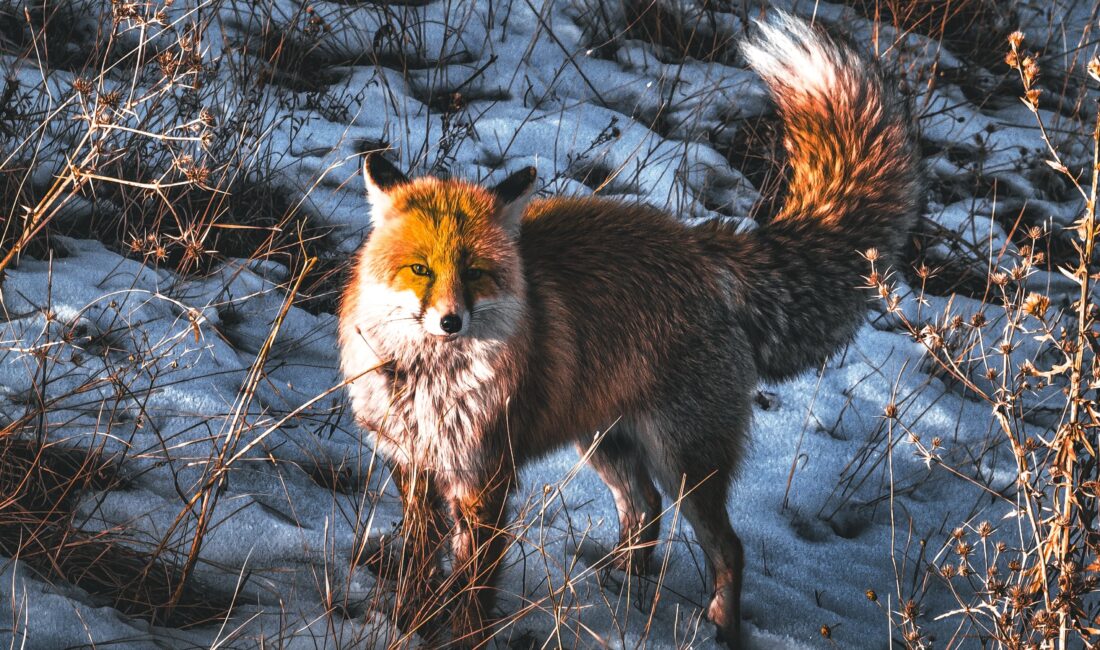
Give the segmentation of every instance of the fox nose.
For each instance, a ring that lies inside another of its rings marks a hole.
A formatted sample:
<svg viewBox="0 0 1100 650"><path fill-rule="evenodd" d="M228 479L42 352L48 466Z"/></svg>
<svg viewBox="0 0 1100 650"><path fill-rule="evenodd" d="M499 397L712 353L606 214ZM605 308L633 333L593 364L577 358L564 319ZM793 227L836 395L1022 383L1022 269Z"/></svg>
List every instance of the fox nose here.
<svg viewBox="0 0 1100 650"><path fill-rule="evenodd" d="M447 314L440 319L440 326L443 331L449 334L453 334L459 332L462 328L462 318L455 314Z"/></svg>

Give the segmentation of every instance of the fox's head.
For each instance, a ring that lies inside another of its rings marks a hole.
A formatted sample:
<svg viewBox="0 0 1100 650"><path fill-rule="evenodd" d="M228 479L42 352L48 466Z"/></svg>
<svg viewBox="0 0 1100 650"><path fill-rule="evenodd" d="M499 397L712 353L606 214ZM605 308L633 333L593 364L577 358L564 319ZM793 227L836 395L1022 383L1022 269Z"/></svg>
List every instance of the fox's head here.
<svg viewBox="0 0 1100 650"><path fill-rule="evenodd" d="M363 173L371 209L373 230L360 257L358 311L370 319L369 327L396 343L418 345L425 341L444 344L473 339L505 339L514 332L524 310L525 283L517 243L522 215L537 176L534 167L514 173L496 187L486 188L471 183L427 177L410 180L378 153L364 156Z"/></svg>

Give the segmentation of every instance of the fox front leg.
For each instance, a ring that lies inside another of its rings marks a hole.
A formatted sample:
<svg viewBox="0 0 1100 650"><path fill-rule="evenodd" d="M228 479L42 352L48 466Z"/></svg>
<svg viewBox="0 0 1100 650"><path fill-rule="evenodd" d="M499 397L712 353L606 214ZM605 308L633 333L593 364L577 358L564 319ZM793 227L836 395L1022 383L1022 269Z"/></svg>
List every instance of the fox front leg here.
<svg viewBox="0 0 1100 650"><path fill-rule="evenodd" d="M399 464L393 468L392 475L401 495L403 511L401 529L403 544L399 557L385 563L391 566L396 564L395 576L397 580L397 610L406 628L420 629L423 635L433 626L428 623L443 609L444 599L441 595L441 578L440 553L444 544L448 527L444 510L444 503L439 491L436 478L432 472L405 464Z"/></svg>
<svg viewBox="0 0 1100 650"><path fill-rule="evenodd" d="M453 561L452 587L455 597L452 624L453 642L463 647L484 647L491 637L490 612L496 600L495 580L503 560L508 544L508 536L505 530L507 497L510 481L495 480L473 489L463 488L454 491L450 500L455 526L452 537Z"/></svg>

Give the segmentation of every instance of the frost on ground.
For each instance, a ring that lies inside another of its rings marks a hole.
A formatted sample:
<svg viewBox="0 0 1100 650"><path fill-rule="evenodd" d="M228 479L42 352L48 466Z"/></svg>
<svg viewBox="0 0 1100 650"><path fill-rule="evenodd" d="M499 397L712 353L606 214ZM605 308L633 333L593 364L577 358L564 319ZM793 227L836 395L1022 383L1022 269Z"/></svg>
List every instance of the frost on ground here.
<svg viewBox="0 0 1100 650"><path fill-rule="evenodd" d="M696 21L693 41L669 24L662 39L636 29L627 4L574 0L498 3L215 2L144 5L73 0L53 3L76 37L52 40L48 53L26 36L43 17L15 2L0 2L0 59L13 109L0 115L3 172L20 168L27 196L40 198L97 137L106 149L134 133L96 125L80 116L110 114L117 125L182 137L149 144L151 165L128 169L134 182L172 184L241 164L242 175L325 233L322 263L337 264L355 248L367 227L356 153L386 145L411 173L450 174L488 183L526 164L538 167L543 192L615 196L664 207L685 219L748 219L777 176L756 154L777 142L765 89L734 52L755 4L727 12L700 9L694 2L658 3ZM67 200L46 245L21 258L0 283L0 424L21 438L101 456L119 478L71 495L68 523L81 534L191 572L188 588L210 607L209 617L189 619L170 607L142 614L78 571L60 571L9 551L0 566L2 633L14 647L365 647L416 641L392 621L386 583L355 563L367 542L394 531L402 515L384 468L351 421L339 388L332 293L301 308L294 288L306 272L278 255L260 261L225 255L201 270L175 268L125 238L158 243L139 227L118 237L95 224L136 222L125 192L82 192ZM822 369L785 384L760 387L750 452L728 505L747 552L745 604L751 647L887 647L902 635L886 615L914 599L922 630L945 644L966 627L938 616L959 607L951 584L927 569L949 557L953 530L960 527L988 554L972 531L986 520L1011 542L1018 513L995 493L1016 480L1010 451L992 434L988 407L947 381L895 321L873 311L856 340ZM838 3L773 2L885 51L913 93L931 185L918 252L950 278L906 298L906 315L917 325L981 312L995 325L1001 316L966 288L1017 249L1019 223L1066 227L1082 205L1043 162L1044 144L1011 79L916 31L902 34ZM707 598L702 556L667 497L656 576L630 577L602 566L617 537L615 510L607 489L568 449L526 469L512 508L520 525L501 584L500 614L523 612L496 637L500 647L713 647L713 629L700 617ZM1020 1L1014 15L1040 48L1055 33L1045 65L1055 80L1079 71L1090 7L1068 0L1050 13ZM165 87L165 75L182 74L170 57L122 55L88 64L89 43L118 19L117 54L138 46L169 53L183 35L201 63L182 84ZM1072 157L1089 160L1072 107L1048 93L1040 110ZM1027 281L1067 305L1072 287L1057 273L1038 272ZM6 118L39 113L51 118L30 134L8 130ZM1051 416L1041 395L1028 407L1037 424ZM170 569L162 606L177 586Z"/></svg>

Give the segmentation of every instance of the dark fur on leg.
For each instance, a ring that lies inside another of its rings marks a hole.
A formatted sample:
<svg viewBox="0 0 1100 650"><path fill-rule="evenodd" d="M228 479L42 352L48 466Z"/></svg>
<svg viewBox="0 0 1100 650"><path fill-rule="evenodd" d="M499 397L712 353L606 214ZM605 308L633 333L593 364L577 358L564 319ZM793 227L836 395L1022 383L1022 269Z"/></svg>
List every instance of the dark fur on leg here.
<svg viewBox="0 0 1100 650"><path fill-rule="evenodd" d="M456 523L452 537L453 569L450 586L453 594L452 623L453 642L461 647L479 648L486 645L492 635L491 611L496 601L495 579L501 567L510 538L505 528L507 520L506 509L508 493L514 483L510 476L491 479L475 487L453 486L450 490L451 513Z"/></svg>
<svg viewBox="0 0 1100 650"><path fill-rule="evenodd" d="M609 434L590 452L589 463L609 488L614 498L619 518L619 541L615 554L614 567L639 575L644 575L650 572L650 560L657 542L660 529L661 498L640 456L631 447L631 442L615 434ZM588 450L578 443L578 452L583 456Z"/></svg>

